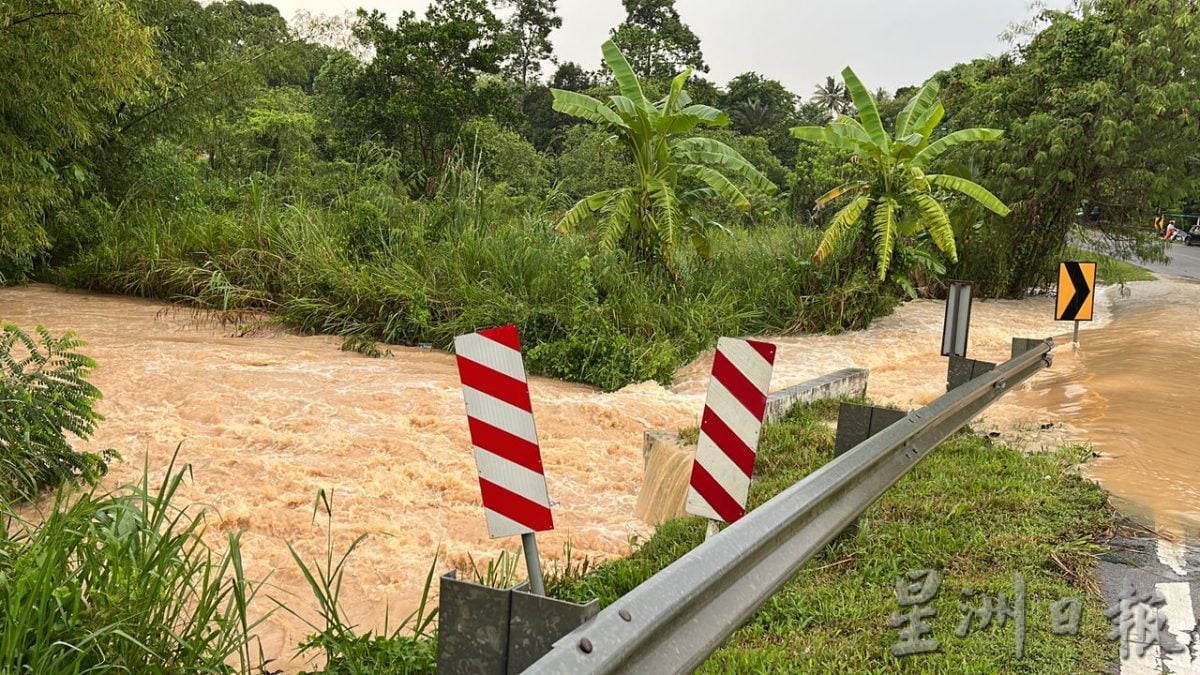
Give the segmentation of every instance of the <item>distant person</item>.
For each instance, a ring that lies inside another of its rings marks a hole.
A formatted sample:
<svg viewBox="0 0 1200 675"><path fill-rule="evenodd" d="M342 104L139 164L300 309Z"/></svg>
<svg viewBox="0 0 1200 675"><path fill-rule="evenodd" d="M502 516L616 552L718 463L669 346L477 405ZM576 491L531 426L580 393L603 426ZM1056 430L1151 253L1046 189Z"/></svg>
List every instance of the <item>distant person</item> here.
<svg viewBox="0 0 1200 675"><path fill-rule="evenodd" d="M1175 233L1177 229L1176 224L1174 218L1168 222L1164 239L1170 241L1174 239Z"/></svg>

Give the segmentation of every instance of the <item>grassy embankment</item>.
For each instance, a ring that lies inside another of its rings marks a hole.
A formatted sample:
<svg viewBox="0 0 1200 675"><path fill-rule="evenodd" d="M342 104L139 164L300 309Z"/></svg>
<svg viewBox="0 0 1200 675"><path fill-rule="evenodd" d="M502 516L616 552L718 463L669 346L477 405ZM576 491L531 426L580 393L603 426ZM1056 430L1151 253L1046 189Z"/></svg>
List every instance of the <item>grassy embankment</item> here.
<svg viewBox="0 0 1200 675"><path fill-rule="evenodd" d="M1096 540L1110 522L1105 493L1072 470L1089 456L1086 450L1071 446L1052 453L1029 455L964 431L949 440L866 512L855 530L839 538L780 591L703 666L703 673L853 673L914 672L930 673L999 672L1071 673L1104 670L1112 654L1101 604L1089 571ZM836 419L836 402L797 410L785 421L765 427L751 494L751 506L759 505L831 459L833 434L827 422ZM699 518L668 522L631 557L600 565L584 577L557 581L550 590L558 597L580 601L596 596L606 605L703 541L704 524ZM897 576L916 569L933 569L943 576L941 589L931 604L938 616L930 622L942 647L938 654L894 658L888 648L899 639L887 617L898 609L894 588ZM1013 597L1013 572L1021 572L1027 584L1027 627L1024 660L1014 660L1014 625L973 632L962 640L953 634L963 617L956 604L964 587ZM1063 597L1079 597L1085 609L1079 637L1051 635L1049 604Z"/></svg>

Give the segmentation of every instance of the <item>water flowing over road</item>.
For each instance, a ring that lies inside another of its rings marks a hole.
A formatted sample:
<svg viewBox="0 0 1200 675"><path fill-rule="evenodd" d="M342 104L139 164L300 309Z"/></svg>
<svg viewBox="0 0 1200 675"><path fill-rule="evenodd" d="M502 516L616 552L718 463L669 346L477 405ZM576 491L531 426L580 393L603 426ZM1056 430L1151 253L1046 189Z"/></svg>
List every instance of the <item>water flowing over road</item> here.
<svg viewBox="0 0 1200 675"><path fill-rule="evenodd" d="M73 329L90 344L84 351L101 364L93 380L106 395L98 410L107 417L87 449L117 448L125 456L104 481L108 487L136 481L147 461L153 476L161 476L178 445L180 461L193 464L195 478L183 498L210 506L218 527L242 530L248 577L269 579L255 612L270 610L268 595L287 601L315 620L315 608L286 548L287 541L309 560L324 553L324 518L313 519L314 498L321 487L334 493L333 539L338 553L362 533L370 536L349 562L344 596L351 619L364 627L381 627L387 610L394 620L415 608L425 574L439 549L441 569L519 549L519 539L489 541L481 509L455 362L449 354L392 346L390 358L375 359L340 351L336 339L267 331L233 338L231 329L200 321L187 310L145 300L56 290L39 285L0 289L0 320L30 328L40 323L55 331ZM1160 307L1184 283L1162 282L1138 286L1127 300L1106 288L1093 331L1085 331L1081 355L1070 354L1069 340L1060 337L1057 364L993 408L975 428L1036 431L1017 435L1033 445L1074 437L1094 442L1115 466L1140 465L1148 477L1166 472L1177 499L1194 499L1199 469L1184 425L1190 393L1176 387L1151 406L1123 367L1136 374L1189 350L1154 331L1193 330L1182 338L1198 354L1195 316L1140 315L1128 309L1140 303ZM698 422L711 361L710 354L680 370L672 388L644 382L611 394L535 377L530 387L557 530L538 539L551 568L569 539L577 554L604 557L625 554L633 537L647 537L652 530L633 515L643 472L642 433L649 429L680 429ZM908 408L923 405L944 392L945 362L939 355L943 303L910 302L862 333L772 338L780 347L771 389L786 387L846 366L871 368L870 396L880 402ZM1052 321L1052 298L976 303L969 355L994 362L1008 359L1010 337L1048 337L1068 330ZM262 629L264 652L292 668L291 651L309 630L300 620L277 612ZM1149 480L1123 481L1124 470L1097 465L1092 471L1119 493L1165 510L1188 512L1153 501L1135 485L1159 485ZM1152 429L1177 420L1181 433L1169 442L1143 436L1136 452L1121 454L1114 449L1132 428ZM1163 351L1124 347L1135 338ZM1145 379L1167 375L1173 368L1163 366ZM1194 390L1195 356L1186 374ZM1140 329L1124 330L1126 314ZM216 530L209 539L218 546L223 535ZM1147 359L1125 366L1124 356ZM1133 396L1137 408L1119 403ZM1101 328L1114 315L1116 328Z"/></svg>

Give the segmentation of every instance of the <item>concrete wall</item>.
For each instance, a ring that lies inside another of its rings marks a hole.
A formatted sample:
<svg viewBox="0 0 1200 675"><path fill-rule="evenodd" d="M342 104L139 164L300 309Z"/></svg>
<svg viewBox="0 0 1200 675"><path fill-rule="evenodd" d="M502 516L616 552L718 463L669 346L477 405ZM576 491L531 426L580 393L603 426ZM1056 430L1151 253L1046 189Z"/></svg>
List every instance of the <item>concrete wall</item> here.
<svg viewBox="0 0 1200 675"><path fill-rule="evenodd" d="M861 397L865 396L868 382L869 370L858 368L848 368L790 387L769 394L765 416L767 422L776 421L786 416L794 406L804 403L810 403L818 400Z"/></svg>

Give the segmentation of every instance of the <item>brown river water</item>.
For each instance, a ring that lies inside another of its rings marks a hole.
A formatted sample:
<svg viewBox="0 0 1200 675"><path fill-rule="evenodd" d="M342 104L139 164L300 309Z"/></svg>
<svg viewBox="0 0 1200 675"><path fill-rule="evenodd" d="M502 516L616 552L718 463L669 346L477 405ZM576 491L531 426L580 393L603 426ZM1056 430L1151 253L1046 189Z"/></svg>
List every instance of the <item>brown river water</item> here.
<svg viewBox="0 0 1200 675"><path fill-rule="evenodd" d="M315 606L286 548L288 541L308 560L324 555L324 518L313 519L313 499L321 488L334 492L333 540L338 554L362 533L369 537L350 559L343 595L350 619L364 628L380 628L388 612L394 621L416 608L425 574L439 549L438 572L519 549L519 540L489 540L481 507L455 362L450 354L392 346L390 358L375 359L340 351L336 339L264 331L241 338L170 305L138 299L63 291L37 286L0 289L0 321L77 332L100 365L92 381L106 394L98 409L107 417L86 449L116 448L125 456L104 481L109 487L137 481L147 461L153 476L161 476L175 449L195 470L183 499L209 506L217 524L208 538L219 546L224 528L241 530L247 575L267 581L254 609L259 615L273 607L267 595L281 599L315 621ZM994 430L1034 448L1070 439L1091 441L1104 456L1089 470L1111 490L1155 518L1200 518L1200 467L1197 463L1195 381L1200 370L1200 286L1161 282L1137 285L1129 299L1106 288L1078 355L1061 336L1054 366L990 409L976 429ZM672 388L644 382L610 394L541 378L531 378L531 392L557 530L538 536L544 563L553 568L569 538L574 554L602 559L627 553L632 539L647 537L653 530L634 515L643 477L642 434L649 429L680 429L698 423L712 354L681 369ZM925 300L906 304L864 332L780 338L772 389L780 389L846 366L871 368L870 397L901 408L924 405L944 392L945 361L938 355L944 304ZM1067 330L1052 320L1052 298L976 303L969 356L998 362L1008 358L1010 337L1049 337ZM264 652L289 669L303 665L290 654L309 629L299 620L278 611L260 629ZM1187 305L1168 301L1190 293Z"/></svg>

